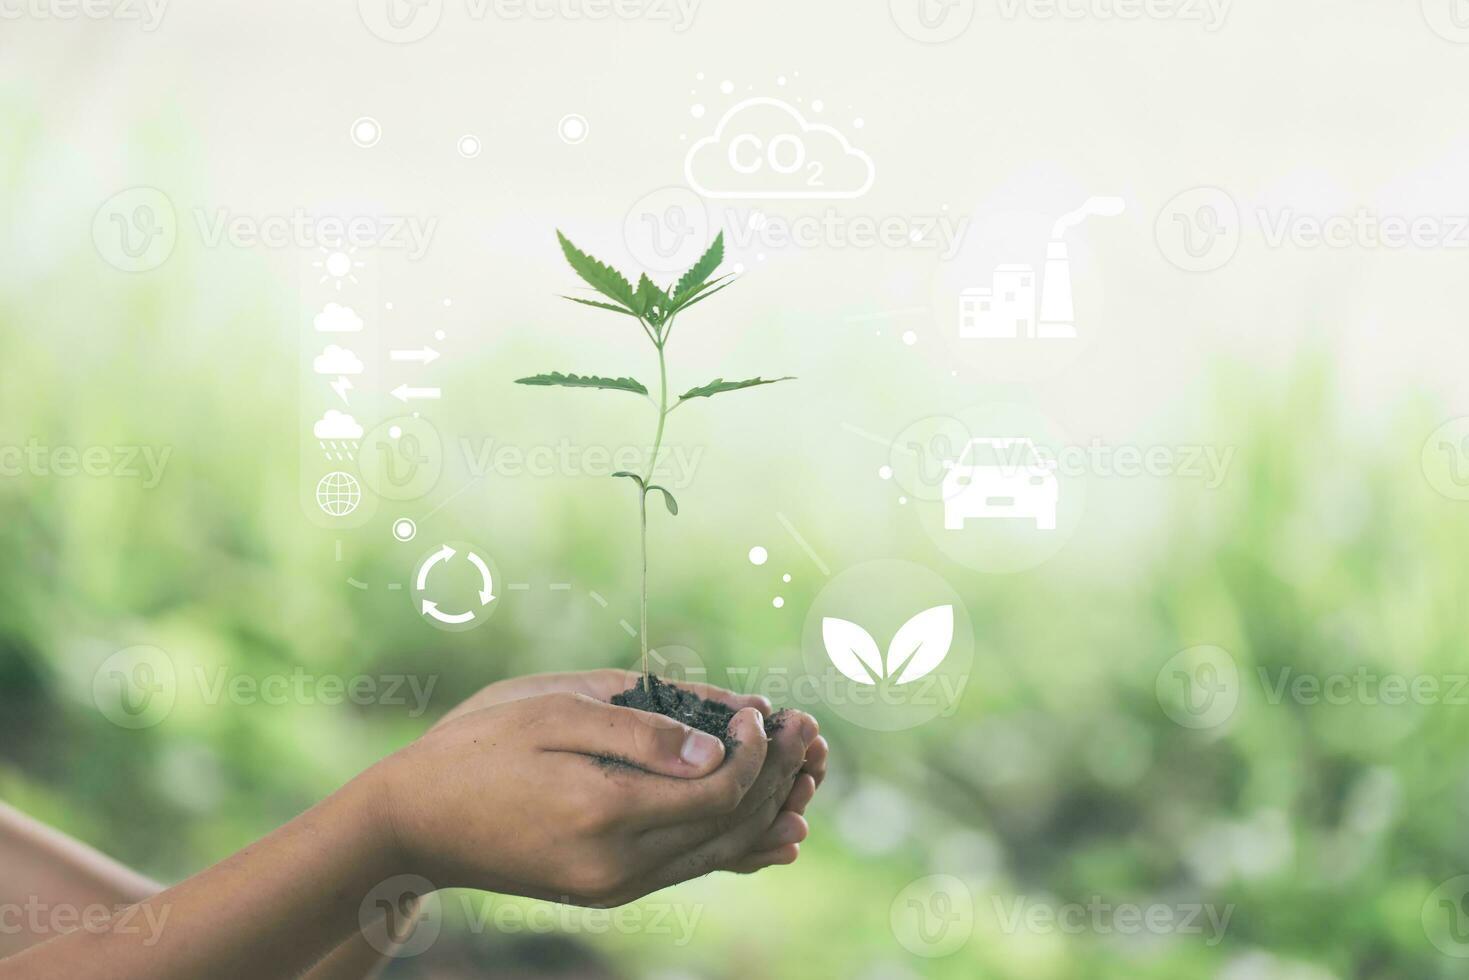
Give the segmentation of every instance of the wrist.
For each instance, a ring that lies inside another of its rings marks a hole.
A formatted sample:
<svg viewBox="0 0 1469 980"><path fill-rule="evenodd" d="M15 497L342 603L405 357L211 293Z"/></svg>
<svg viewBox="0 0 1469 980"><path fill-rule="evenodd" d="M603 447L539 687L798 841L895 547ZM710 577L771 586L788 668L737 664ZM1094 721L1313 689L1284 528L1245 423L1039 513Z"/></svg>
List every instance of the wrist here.
<svg viewBox="0 0 1469 980"><path fill-rule="evenodd" d="M401 835L394 808L393 773L392 762L397 757L389 757L368 769L345 785L339 792L336 801L344 814L364 866L379 880L419 871Z"/></svg>

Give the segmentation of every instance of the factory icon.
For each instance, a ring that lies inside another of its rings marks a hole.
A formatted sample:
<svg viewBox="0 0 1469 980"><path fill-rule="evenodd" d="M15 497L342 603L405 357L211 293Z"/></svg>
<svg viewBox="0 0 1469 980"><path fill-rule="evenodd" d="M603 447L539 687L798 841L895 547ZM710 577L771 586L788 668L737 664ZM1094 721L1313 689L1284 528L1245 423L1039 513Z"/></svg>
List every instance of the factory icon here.
<svg viewBox="0 0 1469 980"><path fill-rule="evenodd" d="M1124 211L1125 201L1116 197L1092 197L1081 207L1057 220L1052 229L1043 269L1038 304L1035 269L1030 265L1012 264L998 266L994 271L991 286L965 289L960 295L959 316L959 337L978 339L1063 339L1077 337L1069 255L1064 237L1066 232L1092 216L1116 216Z"/></svg>

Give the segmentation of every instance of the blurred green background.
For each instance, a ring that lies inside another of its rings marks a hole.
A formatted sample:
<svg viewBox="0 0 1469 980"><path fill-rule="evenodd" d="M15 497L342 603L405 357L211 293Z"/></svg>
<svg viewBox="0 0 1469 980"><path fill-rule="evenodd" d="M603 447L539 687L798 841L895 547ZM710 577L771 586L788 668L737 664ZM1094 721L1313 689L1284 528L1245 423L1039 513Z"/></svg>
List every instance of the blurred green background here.
<svg viewBox="0 0 1469 980"><path fill-rule="evenodd" d="M811 809L812 834L797 864L748 878L714 876L647 899L644 906L699 914L688 943L652 930L600 931L586 918L547 931L485 928L457 894L444 897L442 938L388 976L1178 978L1427 978L1465 975L1434 934L1438 886L1469 870L1469 710L1459 704L1272 703L1260 673L1436 677L1448 692L1463 674L1469 526L1419 463L1425 441L1452 411L1447 384L1415 384L1414 371L1457 376L1451 313L1399 347L1362 341L1405 329L1372 300L1451 269L1439 255L1408 271L1399 256L1279 255L1208 280L1178 276L1152 252L1151 210L1177 188L1140 181L1139 207L1106 256L1108 342L1067 373L999 380L925 321L911 354L886 311L928 301L929 256L826 252L779 256L698 312L673 352L677 382L791 373L799 383L721 398L674 415L671 443L701 454L677 520L653 515L653 643L692 648L718 683L727 668L801 668L801 621L826 578L775 517L783 513L834 572L874 558L902 558L936 570L963 598L976 629L973 680L957 712L908 731L877 733L810 704L832 745L831 777ZM208 44L172 54L172 69L212 80L195 92L150 68L98 133L88 100L102 83L61 76L89 59L87 44L51 30L44 43L64 57L28 79L9 69L1 95L0 197L11 215L0 285L0 445L168 447L163 481L21 474L0 481L0 797L160 879L181 879L291 818L489 681L522 673L633 664L638 645L617 623L636 620L636 523L624 485L577 475L472 477L463 445L644 445L652 423L645 407L616 395L518 390L511 379L546 369L652 376L651 355L628 327L557 300L573 284L551 237L560 225L595 253L629 267L617 230L632 199L677 175L633 160L642 137L576 157L549 134L559 111L504 106L493 171L434 170L407 149L359 157L344 138L365 84L391 126L408 127L418 106L389 92L398 62L370 79L324 81L248 32L263 90L242 94L207 71ZM442 224L429 262L386 256L366 274L395 342L444 328L443 403L425 410L444 439L445 473L429 497L401 509L420 520L420 538L402 546L387 531L391 505L350 533L321 529L299 505L315 449L301 432L323 406L298 383L302 329L320 294L297 254L202 244L192 213L218 205L244 213L432 213ZM1016 574L983 574L943 554L875 474L889 453L852 429L891 439L913 420L995 400L1025 402L1061 419L1077 439L1232 449L1226 480L1091 477L1083 525L1053 559ZM93 674L110 654L139 643L164 649L182 672L225 668L232 677L410 675L435 685L423 716L396 705L214 704L184 694L162 723L133 732L111 724L92 701ZM509 582L525 582L481 628L458 634L429 629L403 592L387 592L437 540L481 544ZM165 188L180 213L179 245L163 267L135 275L108 266L86 231L108 195L139 183ZM1221 646L1239 667L1238 707L1227 723L1199 731L1175 722L1156 692L1160 673L1181 649ZM1010 911L1096 905L1229 910L1222 937L1177 929L1015 928ZM936 873L964 883L973 933L949 956L921 956L903 941L907 886ZM591 69L554 97L614 112ZM518 55L497 38L505 72L527 71L547 38ZM866 97L895 145L908 137L874 88ZM227 27L183 19L179 34L220 44ZM468 65L478 53L444 37L438 54ZM322 86L297 106L295 86L309 76ZM1101 180L1132 186L1125 160ZM958 189L955 210L975 205L983 192ZM758 544L774 557L757 569L745 557ZM272 111L280 132L253 136Z"/></svg>

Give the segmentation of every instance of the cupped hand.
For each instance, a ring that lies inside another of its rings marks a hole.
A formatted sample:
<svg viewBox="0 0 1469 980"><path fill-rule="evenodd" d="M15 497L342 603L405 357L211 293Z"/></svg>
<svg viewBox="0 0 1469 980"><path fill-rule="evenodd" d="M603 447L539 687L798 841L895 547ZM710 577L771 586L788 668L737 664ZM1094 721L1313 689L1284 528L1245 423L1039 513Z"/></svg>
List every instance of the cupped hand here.
<svg viewBox="0 0 1469 980"><path fill-rule="evenodd" d="M609 704L586 692L529 693L552 680L524 679L515 698L493 685L475 698L482 706L459 708L432 732L372 770L404 869L424 875L438 887L465 886L582 904L619 904L674 883L718 869L745 871L791 860L807 828L798 812L781 812L784 803L814 789L815 777L801 770L820 743L814 720L797 712L767 741L759 708L741 707L730 726L735 743L727 758L721 741L667 718ZM575 684L610 684L613 678L573 674Z"/></svg>
<svg viewBox="0 0 1469 980"><path fill-rule="evenodd" d="M580 693L604 702L632 687L642 676L636 671L607 668L580 672L555 672L509 678L490 684L449 711L438 724L444 724L471 711L498 704L549 693ZM781 809L802 816L825 777L829 747L824 736L809 741L802 773L805 778L798 778ZM771 716L772 706L768 698L758 695L743 695L709 684L678 681L679 686L689 689L701 696L727 705L737 711L754 707L766 717ZM795 724L810 724L815 731L816 721L802 712L787 711L787 720ZM785 859L766 863L788 863L794 860L799 850L793 843L774 856Z"/></svg>

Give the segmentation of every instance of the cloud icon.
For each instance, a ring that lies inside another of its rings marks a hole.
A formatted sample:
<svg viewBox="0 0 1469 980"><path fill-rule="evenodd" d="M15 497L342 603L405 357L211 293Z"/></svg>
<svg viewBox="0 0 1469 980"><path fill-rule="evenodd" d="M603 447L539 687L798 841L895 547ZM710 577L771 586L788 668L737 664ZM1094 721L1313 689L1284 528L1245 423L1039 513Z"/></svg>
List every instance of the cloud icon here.
<svg viewBox="0 0 1469 980"><path fill-rule="evenodd" d="M313 370L319 375L354 375L362 373L364 369L363 363L354 352L336 345L329 345L313 361Z"/></svg>
<svg viewBox="0 0 1469 980"><path fill-rule="evenodd" d="M327 333L361 332L364 320L350 307L330 301L313 319L315 331Z"/></svg>
<svg viewBox="0 0 1469 980"><path fill-rule="evenodd" d="M690 187L707 198L846 199L859 197L869 190L875 178L875 166L868 155L851 145L843 134L830 125L808 122L796 108L779 99L756 97L737 103L724 114L712 135L693 144L685 158L685 177Z"/></svg>
<svg viewBox="0 0 1469 980"><path fill-rule="evenodd" d="M357 423L352 416L330 408L322 418L313 425L313 436L319 440L360 440L364 432L363 427Z"/></svg>

